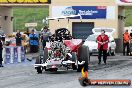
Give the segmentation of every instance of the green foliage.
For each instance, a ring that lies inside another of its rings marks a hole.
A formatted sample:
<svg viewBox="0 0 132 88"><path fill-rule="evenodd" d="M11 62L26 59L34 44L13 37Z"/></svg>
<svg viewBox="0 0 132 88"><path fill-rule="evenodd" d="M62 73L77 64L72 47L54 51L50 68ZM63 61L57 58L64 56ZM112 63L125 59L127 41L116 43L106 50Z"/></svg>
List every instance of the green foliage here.
<svg viewBox="0 0 132 88"><path fill-rule="evenodd" d="M132 26L132 9L126 9L125 12L126 18L127 16L125 26L127 27L128 26Z"/></svg>
<svg viewBox="0 0 132 88"><path fill-rule="evenodd" d="M25 23L33 22L37 22L38 23L38 27L37 25L36 29L39 30L45 25L42 23L42 19L46 18L49 14L49 8L48 7L38 8L40 7L33 8L35 7L31 8L32 7L28 8L22 7L24 8L13 8L13 13L14 19L13 20L14 24L13 22L14 31L18 30L25 31L26 30Z"/></svg>

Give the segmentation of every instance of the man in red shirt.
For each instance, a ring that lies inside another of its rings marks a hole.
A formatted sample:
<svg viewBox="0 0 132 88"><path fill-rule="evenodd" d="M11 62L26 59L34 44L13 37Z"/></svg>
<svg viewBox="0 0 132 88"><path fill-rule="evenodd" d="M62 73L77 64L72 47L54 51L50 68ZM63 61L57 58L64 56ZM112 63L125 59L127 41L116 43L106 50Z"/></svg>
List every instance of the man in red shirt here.
<svg viewBox="0 0 132 88"><path fill-rule="evenodd" d="M106 65L107 56L107 52L108 48L109 37L105 34L105 30L101 30L101 36L100 34L97 38L98 48L98 55L99 63L97 64L101 64L101 58L103 52L103 60Z"/></svg>

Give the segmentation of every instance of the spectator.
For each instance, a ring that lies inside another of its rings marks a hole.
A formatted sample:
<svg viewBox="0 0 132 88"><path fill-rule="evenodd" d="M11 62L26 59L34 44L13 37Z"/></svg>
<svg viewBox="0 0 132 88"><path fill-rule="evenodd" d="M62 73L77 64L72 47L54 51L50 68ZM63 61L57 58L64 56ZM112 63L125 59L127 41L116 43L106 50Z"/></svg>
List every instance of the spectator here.
<svg viewBox="0 0 132 88"><path fill-rule="evenodd" d="M3 45L0 37L0 67L3 67L2 62L3 60L2 55Z"/></svg>
<svg viewBox="0 0 132 88"><path fill-rule="evenodd" d="M3 30L2 31L2 27L0 25L0 30L1 34L0 32L2 43L3 41L3 46L5 43L5 38L6 36Z"/></svg>
<svg viewBox="0 0 132 88"><path fill-rule="evenodd" d="M30 32L29 34L29 30L28 27L26 31L27 32L23 33L29 36Z"/></svg>
<svg viewBox="0 0 132 88"><path fill-rule="evenodd" d="M131 36L130 35L128 32L128 31L127 29L123 35L123 55L127 54L128 56L130 51L129 49L130 47L129 48ZM126 46L127 48L127 52L125 52Z"/></svg>
<svg viewBox="0 0 132 88"><path fill-rule="evenodd" d="M29 39L30 37L29 41L30 47L30 53L37 53L38 51L39 39L38 35L34 33L34 31L33 29L30 35L29 33Z"/></svg>
<svg viewBox="0 0 132 88"><path fill-rule="evenodd" d="M21 46L22 44L22 38L21 34L19 30L17 30L16 39L16 46Z"/></svg>
<svg viewBox="0 0 132 88"><path fill-rule="evenodd" d="M41 42L42 40L43 46L43 50L45 48L46 44L46 42L49 42L49 38L51 35L51 33L47 27L44 27L42 31Z"/></svg>
<svg viewBox="0 0 132 88"><path fill-rule="evenodd" d="M131 37L132 39L132 29L130 35Z"/></svg>
<svg viewBox="0 0 132 88"><path fill-rule="evenodd" d="M105 30L101 30L101 36L100 34L97 38L98 46L98 55L99 63L97 64L101 64L101 59L102 53L103 51L103 60L106 65L107 55L107 51L108 47L109 37L105 34Z"/></svg>
<svg viewBox="0 0 132 88"><path fill-rule="evenodd" d="M4 34L1 36L2 38L3 45L5 45L5 39L6 35Z"/></svg>

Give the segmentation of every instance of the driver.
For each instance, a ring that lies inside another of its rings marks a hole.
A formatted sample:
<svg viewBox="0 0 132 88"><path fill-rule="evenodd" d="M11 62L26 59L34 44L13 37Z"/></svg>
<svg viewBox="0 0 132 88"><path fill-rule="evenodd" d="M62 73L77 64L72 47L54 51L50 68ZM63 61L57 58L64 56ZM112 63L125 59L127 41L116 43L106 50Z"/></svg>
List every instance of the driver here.
<svg viewBox="0 0 132 88"><path fill-rule="evenodd" d="M54 52L54 56L60 58L61 56L61 54L60 49L56 49L55 54Z"/></svg>

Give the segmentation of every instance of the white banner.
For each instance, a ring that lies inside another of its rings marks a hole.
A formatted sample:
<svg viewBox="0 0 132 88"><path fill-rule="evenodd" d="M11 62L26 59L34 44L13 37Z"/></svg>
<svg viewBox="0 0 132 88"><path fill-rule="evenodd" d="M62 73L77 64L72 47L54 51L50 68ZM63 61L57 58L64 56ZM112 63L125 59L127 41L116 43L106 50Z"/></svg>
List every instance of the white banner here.
<svg viewBox="0 0 132 88"><path fill-rule="evenodd" d="M82 17L82 19L115 19L115 12L116 14L115 6L53 6L52 9L52 18L57 17L65 16L69 15L67 16L71 15L75 15L80 14Z"/></svg>

